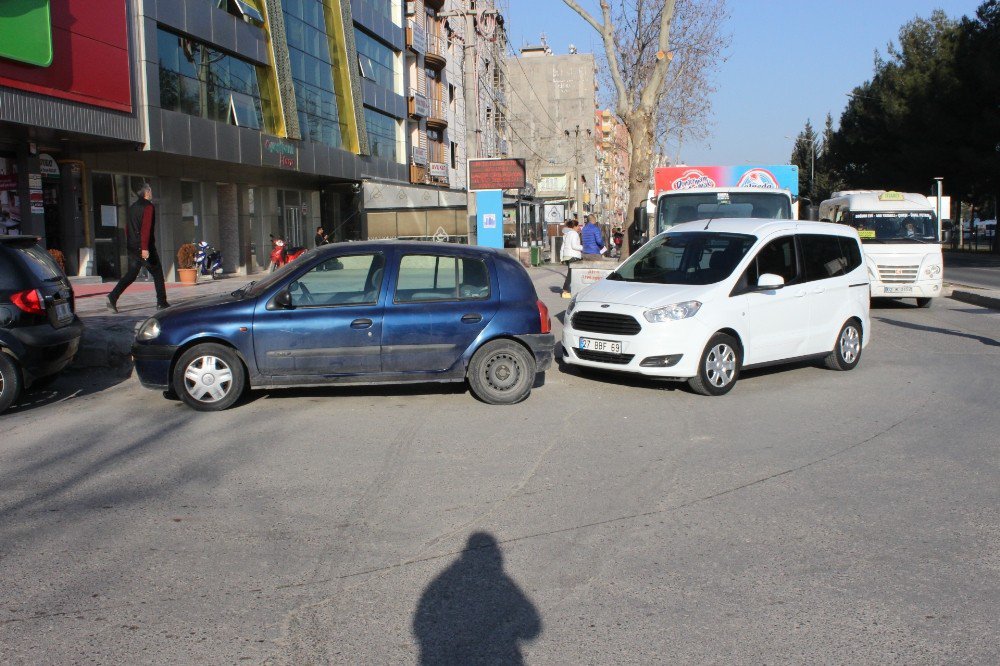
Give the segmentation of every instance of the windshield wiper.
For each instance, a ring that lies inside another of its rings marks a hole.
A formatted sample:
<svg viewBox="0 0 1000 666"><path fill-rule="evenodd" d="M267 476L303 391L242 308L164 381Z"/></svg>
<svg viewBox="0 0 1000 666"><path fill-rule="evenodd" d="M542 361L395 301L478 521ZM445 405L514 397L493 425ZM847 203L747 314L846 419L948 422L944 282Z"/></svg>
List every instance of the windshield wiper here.
<svg viewBox="0 0 1000 666"><path fill-rule="evenodd" d="M231 292L231 296L237 297L241 297L258 281L254 280L235 290Z"/></svg>

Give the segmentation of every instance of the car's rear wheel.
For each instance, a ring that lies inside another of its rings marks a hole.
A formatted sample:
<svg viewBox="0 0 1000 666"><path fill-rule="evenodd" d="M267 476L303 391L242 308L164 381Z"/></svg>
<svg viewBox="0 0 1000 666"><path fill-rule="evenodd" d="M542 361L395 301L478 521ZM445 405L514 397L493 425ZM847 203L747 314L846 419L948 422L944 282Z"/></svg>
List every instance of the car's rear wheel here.
<svg viewBox="0 0 1000 666"><path fill-rule="evenodd" d="M698 375L689 380L689 386L697 393L708 396L720 396L729 392L733 387L738 379L742 361L742 350L737 340L728 334L722 333L716 333L709 341L704 350L699 363Z"/></svg>
<svg viewBox="0 0 1000 666"><path fill-rule="evenodd" d="M5 411L17 400L21 393L23 381L17 364L14 360L4 352L0 351L0 414Z"/></svg>
<svg viewBox="0 0 1000 666"><path fill-rule="evenodd" d="M175 366L172 387L181 400L198 411L221 411L233 405L243 394L246 384L246 372L240 359L232 349L222 345L211 343L196 345L185 352Z"/></svg>
<svg viewBox="0 0 1000 666"><path fill-rule="evenodd" d="M523 400L529 395L535 378L536 364L534 357L527 349L518 343L510 340L494 340L484 345L475 353L470 362L467 377L471 390L476 397L489 404L514 404Z"/></svg>
<svg viewBox="0 0 1000 666"><path fill-rule="evenodd" d="M853 369L859 362L862 349L862 331L859 323L852 319L843 326L838 336L835 348L825 357L825 364L829 369L844 371Z"/></svg>

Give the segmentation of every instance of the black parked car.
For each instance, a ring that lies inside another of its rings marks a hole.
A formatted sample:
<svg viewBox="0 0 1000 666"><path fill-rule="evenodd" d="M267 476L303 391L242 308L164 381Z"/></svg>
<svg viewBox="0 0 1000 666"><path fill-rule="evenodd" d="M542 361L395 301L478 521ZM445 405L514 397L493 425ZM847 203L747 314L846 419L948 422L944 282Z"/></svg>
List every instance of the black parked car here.
<svg viewBox="0 0 1000 666"><path fill-rule="evenodd" d="M16 401L23 390L56 375L71 361L78 349L83 326L75 314L73 292L68 279L46 250L39 245L37 237L0 235L0 414Z"/></svg>

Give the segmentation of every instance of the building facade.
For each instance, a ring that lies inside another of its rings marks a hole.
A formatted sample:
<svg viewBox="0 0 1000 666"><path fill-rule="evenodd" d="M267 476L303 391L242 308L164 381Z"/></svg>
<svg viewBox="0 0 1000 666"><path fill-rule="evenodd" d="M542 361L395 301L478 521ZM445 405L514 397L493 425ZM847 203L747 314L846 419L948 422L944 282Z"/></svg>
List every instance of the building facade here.
<svg viewBox="0 0 1000 666"><path fill-rule="evenodd" d="M624 229L628 222L626 215L629 195L628 180L631 150L630 136L627 129L612 111L606 109L595 112L595 146L597 163L594 199L594 211L599 223L609 229L620 228Z"/></svg>
<svg viewBox="0 0 1000 666"><path fill-rule="evenodd" d="M510 87L512 154L526 157L527 179L535 186L535 198L544 203L545 219L549 224L549 234L566 217L583 215L595 211L598 147L601 141L595 126L596 96L596 64L592 54L554 55L546 45L522 48L520 57L509 57L507 68Z"/></svg>

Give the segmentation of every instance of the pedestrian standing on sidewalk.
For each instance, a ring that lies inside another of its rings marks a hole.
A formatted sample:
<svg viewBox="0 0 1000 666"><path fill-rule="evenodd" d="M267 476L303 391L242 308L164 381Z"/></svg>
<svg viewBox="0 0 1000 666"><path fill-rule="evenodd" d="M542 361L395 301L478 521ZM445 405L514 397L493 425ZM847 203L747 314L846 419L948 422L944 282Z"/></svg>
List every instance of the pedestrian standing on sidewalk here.
<svg viewBox="0 0 1000 666"><path fill-rule="evenodd" d="M327 237L322 226L318 226L316 232L314 243L314 247L319 247L329 243L328 235Z"/></svg>
<svg viewBox="0 0 1000 666"><path fill-rule="evenodd" d="M582 233L582 258L585 260L596 260L601 259L603 255L607 250L600 229L595 223L592 215L585 216L585 224Z"/></svg>
<svg viewBox="0 0 1000 666"><path fill-rule="evenodd" d="M565 265L567 270L562 291L562 298L571 298L571 274L570 265L574 262L581 260L582 246L579 234L576 228L577 222L574 220L568 220L563 229L563 240L560 252L560 260Z"/></svg>
<svg viewBox="0 0 1000 666"><path fill-rule="evenodd" d="M128 208L128 221L126 229L126 244L128 259L128 269L107 297L107 308L111 311L117 313L117 301L126 288L133 283L143 267L147 269L154 282L158 309L169 307L167 300L162 267L155 245L155 211L151 186L147 183L140 188L137 200Z"/></svg>

